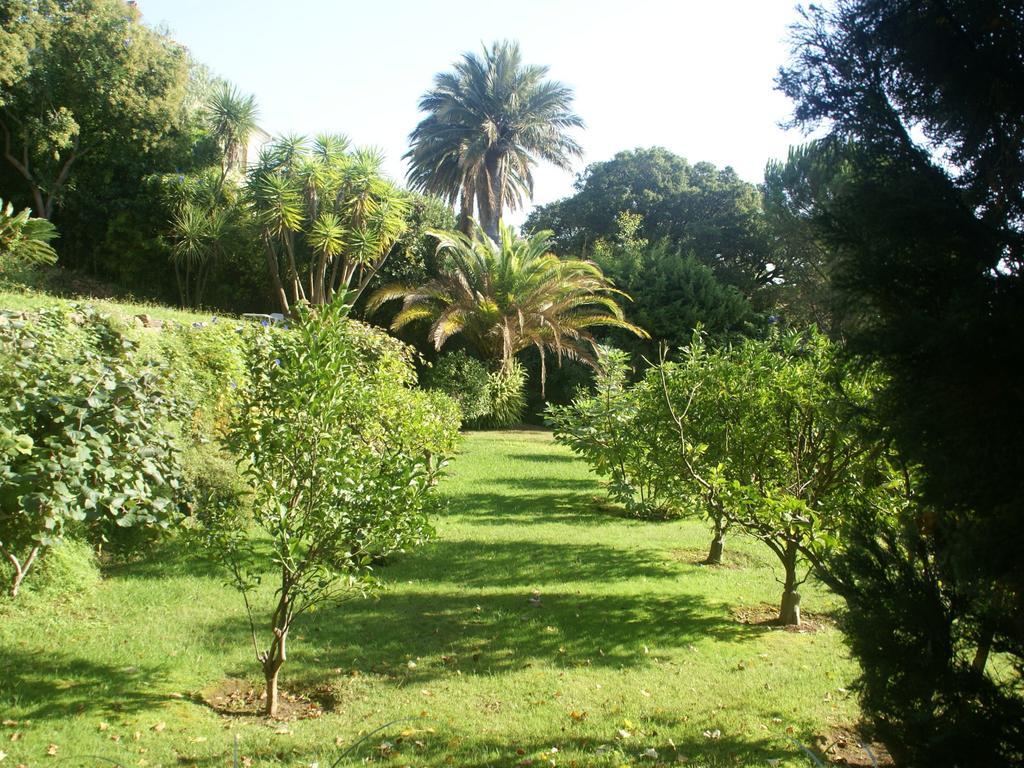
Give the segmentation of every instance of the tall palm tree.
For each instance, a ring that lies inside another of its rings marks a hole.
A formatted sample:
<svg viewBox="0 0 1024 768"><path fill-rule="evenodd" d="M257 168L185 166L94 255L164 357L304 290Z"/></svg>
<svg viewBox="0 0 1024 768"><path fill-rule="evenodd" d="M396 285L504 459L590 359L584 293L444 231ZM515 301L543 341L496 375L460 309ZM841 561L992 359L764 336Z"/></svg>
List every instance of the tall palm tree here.
<svg viewBox="0 0 1024 768"><path fill-rule="evenodd" d="M245 154L250 136L257 130L258 108L254 96L242 94L236 87L223 81L212 92L207 102L208 115L207 120L210 132L221 150L222 166L222 182L230 170L239 170L244 172Z"/></svg>
<svg viewBox="0 0 1024 768"><path fill-rule="evenodd" d="M468 52L454 66L454 71L436 75L433 88L421 97L418 108L427 114L410 135L408 181L413 188L438 195L460 208L460 229L468 236L471 232L470 218L475 204L481 226L491 239L499 240L499 221L506 206L513 210L533 194L532 168L540 159L569 170L572 160L581 156L581 148L567 132L584 125L580 117L571 111L573 90L556 81L546 81L547 67L523 65L518 43L504 41L484 49L482 57Z"/></svg>
<svg viewBox="0 0 1024 768"><path fill-rule="evenodd" d="M648 333L627 321L615 297L627 295L615 289L596 264L584 260L560 259L549 251L552 232L540 232L528 238L517 237L512 227L500 225L500 241L491 240L478 225L472 238L458 232L430 231L439 240L438 251L443 263L438 275L421 287L394 285L382 287L369 300L368 311L373 312L389 301L403 298L403 307L394 318L391 326L394 331L416 320L430 321L429 336L436 349L441 349L447 341L458 334L481 357L507 367L520 351L534 346L541 355L542 387L546 372L546 352L596 366L596 341L589 329L600 326L624 328L645 339Z"/></svg>

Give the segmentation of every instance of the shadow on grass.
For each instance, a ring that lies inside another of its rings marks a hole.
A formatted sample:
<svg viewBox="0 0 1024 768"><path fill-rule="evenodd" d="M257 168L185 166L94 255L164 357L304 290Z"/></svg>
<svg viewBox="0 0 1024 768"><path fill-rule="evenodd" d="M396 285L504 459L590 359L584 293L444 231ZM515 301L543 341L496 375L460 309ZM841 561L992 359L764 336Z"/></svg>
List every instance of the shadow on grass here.
<svg viewBox="0 0 1024 768"><path fill-rule="evenodd" d="M512 496L498 492L472 492L449 497L450 512L471 517L473 524L494 525L569 524L574 525L593 525L617 520L636 521L636 517L627 513L625 509L594 492L588 493L560 493L556 492L522 493ZM597 490L591 485L591 491Z"/></svg>
<svg viewBox="0 0 1024 768"><path fill-rule="evenodd" d="M292 630L292 658L285 672L285 687L294 691L314 688L336 678L337 672L377 675L398 685L424 685L459 674L497 674L521 670L540 664L563 668L604 668L656 666L658 649L681 647L708 637L731 640L758 637L760 630L735 623L723 609L694 596L598 595L567 591L542 592L539 606L530 602L531 594L525 590L468 595L461 592L434 592L408 589L365 600L355 600L302 617ZM248 628L241 618L206 627L201 636L216 648L227 642L245 644ZM269 615L269 604L256 609Z"/></svg>
<svg viewBox="0 0 1024 768"><path fill-rule="evenodd" d="M771 759L792 756L794 750L780 747L769 738L723 735L715 740L699 735L687 738L675 733L651 731L618 741L612 732L605 738L580 732L570 723L546 736L520 740L476 732L462 732L448 726L414 717L407 718L370 732L366 737L341 738L339 744L312 745L321 765L340 768L369 764L404 765L408 764L455 765L465 768L512 768L520 766L645 764L653 767L688 764L712 766L764 765ZM284 762L295 758L287 744L248 744L242 741L238 752L251 763ZM226 736L218 754L180 754L179 761L196 767L230 764L232 750L230 738ZM654 748L657 758L644 752Z"/></svg>
<svg viewBox="0 0 1024 768"><path fill-rule="evenodd" d="M28 719L34 720L75 715L87 711L129 713L149 710L167 701L166 695L156 695L152 693L164 679L164 672L156 667L119 667L63 654L57 651L31 653L9 646L3 650L3 660L0 664L0 701L23 709Z"/></svg>
<svg viewBox="0 0 1024 768"><path fill-rule="evenodd" d="M626 549L594 544L561 544L526 541L489 541L481 539L438 540L408 554L393 558L381 573L386 579L398 581L409 578L428 583L456 583L462 588L501 588L519 586L529 588L583 581L598 583L639 579L679 579L680 570L669 563L657 551L644 549Z"/></svg>

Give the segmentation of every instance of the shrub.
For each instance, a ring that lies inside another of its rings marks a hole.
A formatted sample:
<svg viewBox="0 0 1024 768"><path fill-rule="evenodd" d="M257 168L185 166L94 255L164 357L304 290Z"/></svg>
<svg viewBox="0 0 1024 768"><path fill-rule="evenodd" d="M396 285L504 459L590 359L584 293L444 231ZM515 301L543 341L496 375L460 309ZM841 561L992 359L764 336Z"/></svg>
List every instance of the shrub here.
<svg viewBox="0 0 1024 768"><path fill-rule="evenodd" d="M637 517L661 518L681 512L682 494L659 464L658 457L667 448L658 444L659 433L651 419L650 409L642 407L641 387L628 387L628 355L618 350L602 348L599 358L600 365L592 394L581 392L570 406L551 406L547 411L548 422L554 429L556 439L587 461L599 475L609 478L609 495Z"/></svg>
<svg viewBox="0 0 1024 768"><path fill-rule="evenodd" d="M428 389L440 391L453 399L460 408L463 424L486 416L491 412L490 379L486 365L461 350L442 354L433 365L423 374L422 383Z"/></svg>
<svg viewBox="0 0 1024 768"><path fill-rule="evenodd" d="M501 429L513 426L522 422L526 404L525 392L526 378L525 368L513 357L500 369L489 374L489 391L490 403L488 413L476 421L476 426Z"/></svg>
<svg viewBox="0 0 1024 768"><path fill-rule="evenodd" d="M14 570L9 589L13 597L38 556L62 540L67 527L78 522L102 536L108 529L138 526L166 526L177 514L175 499L181 476L175 439L168 426L182 413L177 403L168 396L164 369L137 356L137 345L113 328L106 318L87 308L71 313L61 309L41 310L31 321L5 319L0 334L0 446L0 551Z"/></svg>

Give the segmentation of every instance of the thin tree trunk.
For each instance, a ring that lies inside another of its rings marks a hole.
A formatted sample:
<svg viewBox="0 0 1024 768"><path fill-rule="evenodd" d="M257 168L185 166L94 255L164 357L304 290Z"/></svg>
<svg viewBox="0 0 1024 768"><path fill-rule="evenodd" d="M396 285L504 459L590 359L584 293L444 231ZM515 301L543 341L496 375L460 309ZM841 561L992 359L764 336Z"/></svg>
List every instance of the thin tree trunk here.
<svg viewBox="0 0 1024 768"><path fill-rule="evenodd" d="M714 533L709 552L702 564L709 565L721 565L724 551L724 543L726 531L728 526L722 515L717 515L713 517L714 525Z"/></svg>
<svg viewBox="0 0 1024 768"><path fill-rule="evenodd" d="M472 190L465 184L460 196L460 208L458 222L458 230L467 236L472 236L472 217L474 201L474 196Z"/></svg>
<svg viewBox="0 0 1024 768"><path fill-rule="evenodd" d="M797 577L796 570L798 549L793 542L787 542L782 559L785 572L784 588L779 611L778 624L786 626L797 626L801 625L800 606L801 595L797 592Z"/></svg>
<svg viewBox="0 0 1024 768"><path fill-rule="evenodd" d="M268 238L265 238L265 255L272 284L273 293L277 300L280 308L283 314L287 315L289 311L289 305L286 292L281 280L277 257Z"/></svg>
<svg viewBox="0 0 1024 768"><path fill-rule="evenodd" d="M17 597L22 583L38 555L40 551L41 547L37 545L32 548L24 563L21 563L14 554L6 550L2 550L3 554L13 567L14 575L9 590L10 597L13 599Z"/></svg>

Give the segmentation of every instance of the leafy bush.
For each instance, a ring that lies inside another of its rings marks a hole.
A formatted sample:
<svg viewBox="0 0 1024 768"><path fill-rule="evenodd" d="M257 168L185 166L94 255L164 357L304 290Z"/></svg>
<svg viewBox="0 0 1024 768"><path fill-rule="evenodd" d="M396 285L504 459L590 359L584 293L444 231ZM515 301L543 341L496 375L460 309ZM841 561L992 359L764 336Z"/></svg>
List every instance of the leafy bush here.
<svg viewBox="0 0 1024 768"><path fill-rule="evenodd" d="M247 335L246 362L249 377L230 428L230 444L243 459L254 521L263 534L256 539L237 525L226 507L223 519L210 521L209 542L229 569L245 599L257 654L267 682L267 715L276 715L278 673L286 658L289 629L294 618L325 603L374 588L373 561L426 539L431 532L427 517L436 502L431 488L457 441L458 407L443 395L417 390L408 348L380 332L347 319L347 307L336 302L313 309L301 307L294 330L253 327ZM260 577L243 564L262 561L279 575L267 644L259 648L254 591Z"/></svg>
<svg viewBox="0 0 1024 768"><path fill-rule="evenodd" d="M603 347L593 395L582 393L568 406L552 406L547 410L548 422L553 426L556 439L586 460L600 476L609 477L609 495L637 517L664 517L682 512L681 493L671 477L665 475L658 460L665 447L658 445L659 432L650 420L650 408L641 408L641 387L627 387L629 369L627 353Z"/></svg>
<svg viewBox="0 0 1024 768"><path fill-rule="evenodd" d="M56 261L57 256L49 242L58 236L54 225L48 219L31 217L31 211L27 208L15 215L13 205L0 199L0 271L9 263L25 265L52 264Z"/></svg>
<svg viewBox="0 0 1024 768"><path fill-rule="evenodd" d="M513 426L522 422L526 406L526 373L524 367L513 357L501 368L489 374L489 395L490 401L488 413L476 421L476 426L501 429Z"/></svg>
<svg viewBox="0 0 1024 768"><path fill-rule="evenodd" d="M426 388L439 391L449 396L460 406L463 424L484 417L491 412L490 387L490 378L485 364L460 350L442 354L433 365L423 374L422 383Z"/></svg>
<svg viewBox="0 0 1024 768"><path fill-rule="evenodd" d="M6 319L0 330L0 456L0 551L15 571L9 587L13 596L38 556L62 539L69 525L80 522L101 535L112 528L167 525L177 514L175 500L181 476L175 439L168 426L181 415L178 404L167 396L166 373L160 366L138 359L136 344L114 329L107 319L86 308L73 313L58 308L40 311L31 321Z"/></svg>

